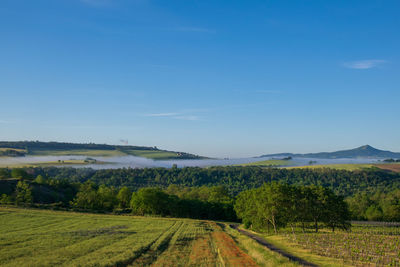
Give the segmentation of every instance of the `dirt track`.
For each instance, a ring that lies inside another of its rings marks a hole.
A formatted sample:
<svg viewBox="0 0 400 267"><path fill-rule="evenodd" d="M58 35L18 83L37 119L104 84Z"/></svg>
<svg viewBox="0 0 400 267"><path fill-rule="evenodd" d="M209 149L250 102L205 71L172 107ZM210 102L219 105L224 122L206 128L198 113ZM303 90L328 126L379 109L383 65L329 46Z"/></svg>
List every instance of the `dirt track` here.
<svg viewBox="0 0 400 267"><path fill-rule="evenodd" d="M276 252L294 262L296 262L304 266L315 267L319 266L317 265L309 262L301 258L295 256L289 253L278 248L272 244L268 242L262 238L247 231L238 228L238 225L230 224L230 227L249 237L253 239L260 244L266 247L272 251Z"/></svg>

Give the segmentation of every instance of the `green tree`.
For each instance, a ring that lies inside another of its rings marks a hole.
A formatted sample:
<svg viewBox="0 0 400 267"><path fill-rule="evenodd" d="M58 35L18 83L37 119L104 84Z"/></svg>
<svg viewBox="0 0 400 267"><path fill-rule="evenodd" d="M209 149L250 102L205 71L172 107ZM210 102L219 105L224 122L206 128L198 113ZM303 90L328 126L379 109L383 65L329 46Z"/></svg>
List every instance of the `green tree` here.
<svg viewBox="0 0 400 267"><path fill-rule="evenodd" d="M2 194L0 198L0 203L3 204L12 204L13 200L11 196L9 196L6 194Z"/></svg>
<svg viewBox="0 0 400 267"><path fill-rule="evenodd" d="M10 178L10 173L8 169L2 168L0 170L0 179L3 179Z"/></svg>
<svg viewBox="0 0 400 267"><path fill-rule="evenodd" d="M117 195L117 199L119 204L119 207L124 209L129 207L132 194L131 190L127 187L122 187L119 191Z"/></svg>
<svg viewBox="0 0 400 267"><path fill-rule="evenodd" d="M158 215L165 216L170 214L169 205L169 195L164 192L158 188L141 188L138 192L134 192L132 195L130 204L132 209L132 213L136 215Z"/></svg>
<svg viewBox="0 0 400 267"><path fill-rule="evenodd" d="M76 208L88 210L99 210L102 208L101 207L95 184L92 182L88 181L81 185L79 190L74 199L71 203L71 206Z"/></svg>
<svg viewBox="0 0 400 267"><path fill-rule="evenodd" d="M335 228L339 228L345 230L349 229L351 226L350 222L349 222L351 218L351 214L349 210L348 205L341 196L337 196L331 191L327 191L328 196L327 201L326 213L324 217L323 216L324 223L328 226L332 228L332 231L335 231Z"/></svg>
<svg viewBox="0 0 400 267"><path fill-rule="evenodd" d="M38 175L35 179L34 182L38 184L45 184L45 180L43 176L42 175Z"/></svg>
<svg viewBox="0 0 400 267"><path fill-rule="evenodd" d="M366 214L366 218L371 221L381 221L383 218L383 213L381 207L377 205L374 204L367 208L367 209L365 213Z"/></svg>
<svg viewBox="0 0 400 267"><path fill-rule="evenodd" d="M27 179L29 176L25 170L23 169L17 168L13 168L15 169L12 169L11 173L11 177L14 178L23 179Z"/></svg>
<svg viewBox="0 0 400 267"><path fill-rule="evenodd" d="M22 203L29 204L33 202L33 200L32 191L27 183L22 181L18 181L16 188L16 194L15 201L17 205L22 204Z"/></svg>
<svg viewBox="0 0 400 267"><path fill-rule="evenodd" d="M102 185L98 188L97 195L97 199L100 210L111 211L114 209L114 208L118 203L116 190L112 187L108 187L104 185Z"/></svg>

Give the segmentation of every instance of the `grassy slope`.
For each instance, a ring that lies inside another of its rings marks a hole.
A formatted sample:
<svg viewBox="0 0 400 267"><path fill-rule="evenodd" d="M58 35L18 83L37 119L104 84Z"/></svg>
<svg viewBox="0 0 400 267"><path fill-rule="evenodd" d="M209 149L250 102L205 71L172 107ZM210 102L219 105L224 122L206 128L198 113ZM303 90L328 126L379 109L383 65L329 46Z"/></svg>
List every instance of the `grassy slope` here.
<svg viewBox="0 0 400 267"><path fill-rule="evenodd" d="M118 150L97 150L93 149L81 150L82 149L77 150L73 149L74 150L34 150L29 153L29 155L36 156L71 156L76 155L92 157L109 157L124 156L129 155L148 158L151 159L159 160L174 159L178 159L183 158L177 153L168 151L158 150L126 150L122 151ZM0 150L8 150L5 148L0 148Z"/></svg>
<svg viewBox="0 0 400 267"><path fill-rule="evenodd" d="M157 266L256 266L256 262L238 247L234 241L220 226L213 222L185 219L141 217L91 214L29 209L0 207L0 266L7 266L123 266L147 266L153 264Z"/></svg>
<svg viewBox="0 0 400 267"><path fill-rule="evenodd" d="M107 157L131 155L160 160L163 159L200 159L205 158L187 153L162 150L152 147L129 146L98 144L83 144L73 143L51 142L33 142L29 141L11 142L0 141L0 156L22 156L25 154L35 156L65 156L72 155L95 156L103 156Z"/></svg>

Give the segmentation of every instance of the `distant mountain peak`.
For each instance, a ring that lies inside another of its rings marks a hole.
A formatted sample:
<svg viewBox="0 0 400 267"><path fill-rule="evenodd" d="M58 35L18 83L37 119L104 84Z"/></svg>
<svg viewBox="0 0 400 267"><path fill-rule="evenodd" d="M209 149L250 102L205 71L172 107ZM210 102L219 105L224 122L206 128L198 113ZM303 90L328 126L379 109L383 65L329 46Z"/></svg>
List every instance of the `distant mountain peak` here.
<svg viewBox="0 0 400 267"><path fill-rule="evenodd" d="M362 146L357 149L364 150L379 150L375 148L367 144L367 145Z"/></svg>

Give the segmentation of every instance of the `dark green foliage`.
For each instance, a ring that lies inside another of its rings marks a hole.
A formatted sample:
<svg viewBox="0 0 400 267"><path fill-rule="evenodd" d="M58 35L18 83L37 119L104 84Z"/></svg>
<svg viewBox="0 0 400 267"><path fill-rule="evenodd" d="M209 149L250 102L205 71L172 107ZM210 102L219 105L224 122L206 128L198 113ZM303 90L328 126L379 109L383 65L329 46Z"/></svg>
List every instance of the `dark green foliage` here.
<svg viewBox="0 0 400 267"><path fill-rule="evenodd" d="M276 233L278 228L297 223L313 223L316 231L318 231L318 224L322 222L334 230L335 228L348 229L350 217L350 213L347 206L342 197L337 196L330 190L322 187L312 186L292 186L287 184L274 182L262 185L262 187L241 192L238 196L235 203L235 210L239 218L241 218L245 226L260 230L263 229L269 230L271 227Z"/></svg>
<svg viewBox="0 0 400 267"><path fill-rule="evenodd" d="M119 208L124 209L128 208L130 205L131 198L132 194L131 190L127 187L122 187L119 191L117 195L117 199L119 204Z"/></svg>
<svg viewBox="0 0 400 267"><path fill-rule="evenodd" d="M169 200L170 196L158 188L143 188L132 194L131 203L130 201L132 212L136 215L147 215L145 214L154 215L159 215L164 216L171 215L172 210L174 202L173 199Z"/></svg>
<svg viewBox="0 0 400 267"><path fill-rule="evenodd" d="M32 191L28 184L27 183L23 181L19 181L16 186L15 198L15 202L17 205L20 204L31 204L33 201Z"/></svg>
<svg viewBox="0 0 400 267"><path fill-rule="evenodd" d="M15 168L11 170L11 177L14 178L22 179L26 179L30 177L26 171L26 170L18 168Z"/></svg>
<svg viewBox="0 0 400 267"><path fill-rule="evenodd" d="M353 218L359 220L386 221L400 221L400 188L392 191L385 193L381 191L375 192L374 194L362 193L356 194L355 196L347 198L346 200L349 205L351 213Z"/></svg>
<svg viewBox="0 0 400 267"><path fill-rule="evenodd" d="M82 184L79 190L74 199L71 203L71 206L75 208L87 210L102 211L112 211L117 204L118 203L116 190L114 188L110 188L102 185L98 187L92 182L87 182Z"/></svg>
<svg viewBox="0 0 400 267"><path fill-rule="evenodd" d="M204 187L200 188L185 188L175 189L169 188L168 192L173 192L171 195L158 188L143 188L132 194L131 203L132 212L136 215L153 215L177 217L182 217L200 219L209 219L233 221L237 220L233 207L231 198L219 198L215 199L216 195L215 192L222 189L215 187L209 188ZM200 192L204 194L201 195L197 194Z"/></svg>
<svg viewBox="0 0 400 267"><path fill-rule="evenodd" d="M11 174L9 169L4 168L0 168L0 179L6 179L11 177Z"/></svg>

